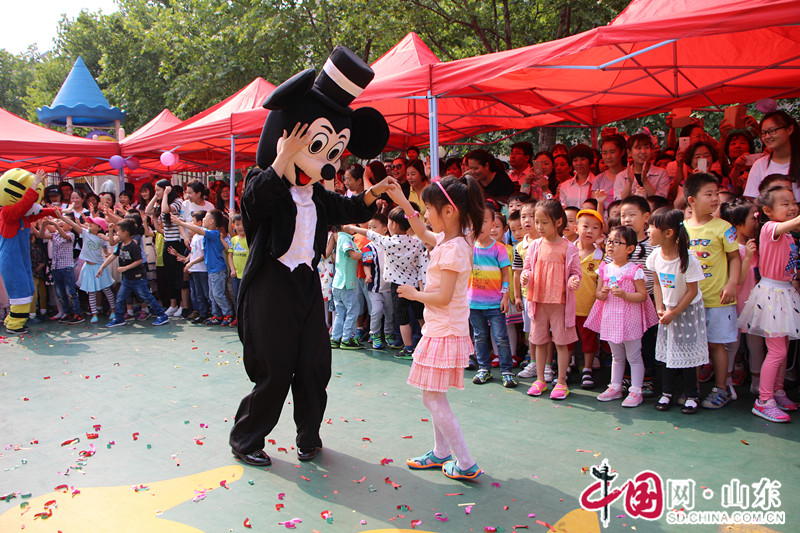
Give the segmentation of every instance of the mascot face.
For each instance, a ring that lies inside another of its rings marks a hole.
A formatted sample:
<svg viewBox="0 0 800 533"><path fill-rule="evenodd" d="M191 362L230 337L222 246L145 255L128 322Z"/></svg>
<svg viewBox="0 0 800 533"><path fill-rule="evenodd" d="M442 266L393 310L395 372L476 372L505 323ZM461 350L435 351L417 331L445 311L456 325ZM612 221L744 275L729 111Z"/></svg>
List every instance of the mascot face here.
<svg viewBox="0 0 800 533"><path fill-rule="evenodd" d="M26 190L32 186L34 179L34 175L25 170L16 168L6 171L0 178L0 207L12 205L18 202L26 192ZM37 203L41 203L44 191L44 184L39 184L36 189L38 193L38 198Z"/></svg>
<svg viewBox="0 0 800 533"><path fill-rule="evenodd" d="M388 125L382 115L374 109L366 107L352 110L349 106L374 77L373 71L350 50L337 45L317 78L315 69L308 69L286 80L269 95L262 106L270 110L261 135L257 152L257 165L265 170L274 162L283 132L292 132L297 125L308 125L310 143L298 152L284 171L283 178L293 186L308 186L321 180L333 180L340 167L340 158L346 150L358 157L366 159L378 155L385 146L389 137Z"/></svg>
<svg viewBox="0 0 800 533"><path fill-rule="evenodd" d="M287 169L284 177L296 186L305 186L321 180L329 180L333 179L340 167L340 159L350 139L350 128L344 128L338 131L327 118L321 117L315 120L309 125L308 132L311 140L309 145L299 151Z"/></svg>

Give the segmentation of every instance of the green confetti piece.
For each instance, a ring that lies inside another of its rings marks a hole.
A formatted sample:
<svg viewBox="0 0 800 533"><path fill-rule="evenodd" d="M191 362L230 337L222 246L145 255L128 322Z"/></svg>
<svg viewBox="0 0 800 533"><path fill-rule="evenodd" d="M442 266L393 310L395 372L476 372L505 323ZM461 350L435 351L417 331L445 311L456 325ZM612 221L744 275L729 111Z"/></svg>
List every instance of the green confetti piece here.
<svg viewBox="0 0 800 533"><path fill-rule="evenodd" d="M152 445L151 444L147 444L146 447L147 449L151 449L152 447Z"/></svg>
<svg viewBox="0 0 800 533"><path fill-rule="evenodd" d="M253 484L254 486L254 480L248 480L248 484L252 486Z"/></svg>

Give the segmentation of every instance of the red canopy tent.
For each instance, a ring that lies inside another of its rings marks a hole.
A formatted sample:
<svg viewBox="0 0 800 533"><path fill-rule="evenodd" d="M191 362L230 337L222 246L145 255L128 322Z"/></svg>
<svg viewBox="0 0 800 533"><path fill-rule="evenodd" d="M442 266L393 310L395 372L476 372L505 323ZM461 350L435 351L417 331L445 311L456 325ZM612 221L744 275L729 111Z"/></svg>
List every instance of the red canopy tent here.
<svg viewBox="0 0 800 533"><path fill-rule="evenodd" d="M31 123L3 109L0 109L0 170L18 167L35 170L40 168L49 172L61 172L66 168L89 168L96 164L98 160L108 160L111 156L120 154L118 144L114 142L99 141L70 136Z"/></svg>
<svg viewBox="0 0 800 533"><path fill-rule="evenodd" d="M230 157L235 152L236 157L252 163L255 158L255 149L267 112L261 105L268 94L276 87L262 78L258 78L239 91L219 103L175 126L162 131L128 138L121 143L123 156L150 157L158 158L164 151L172 151L179 154L181 160L194 162L210 169L226 168Z"/></svg>
<svg viewBox="0 0 800 533"><path fill-rule="evenodd" d="M635 0L611 24L568 38L518 49L435 65L432 74L432 92L442 100L465 97L490 99L503 102L513 111L522 103L538 108L538 113L558 115L565 120L596 126L619 120L669 111L675 107L699 107L748 102L767 97L778 98L800 95L798 80L800 65L800 4L795 0L678 0L667 2L656 0Z"/></svg>
<svg viewBox="0 0 800 533"><path fill-rule="evenodd" d="M376 77L354 103L353 107L371 106L380 111L386 119L390 128L390 138L386 149L403 150L412 145L427 145L430 139L429 108L429 92L431 88L431 74L434 68L441 64L439 60L415 32L410 32L397 44L371 65ZM453 98L439 103L438 110L439 142L452 142L487 132L505 129L526 129L562 120L558 116L538 114L533 116L539 110L524 105L526 117L517 112L510 112L507 107L491 100L466 98Z"/></svg>

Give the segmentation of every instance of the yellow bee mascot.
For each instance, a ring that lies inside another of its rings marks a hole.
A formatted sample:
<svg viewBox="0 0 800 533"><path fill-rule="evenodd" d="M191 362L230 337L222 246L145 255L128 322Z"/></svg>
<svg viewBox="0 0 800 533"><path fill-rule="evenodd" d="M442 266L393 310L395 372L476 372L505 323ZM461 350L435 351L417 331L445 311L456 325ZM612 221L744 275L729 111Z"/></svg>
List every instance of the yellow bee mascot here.
<svg viewBox="0 0 800 533"><path fill-rule="evenodd" d="M42 199L44 173L40 171L35 176L26 170L12 169L5 172L0 179L0 273L10 300L10 312L5 321L7 332L15 334L27 331L26 324L35 291L32 274L30 244L30 223L43 217L56 215L53 209L42 209L38 203Z"/></svg>

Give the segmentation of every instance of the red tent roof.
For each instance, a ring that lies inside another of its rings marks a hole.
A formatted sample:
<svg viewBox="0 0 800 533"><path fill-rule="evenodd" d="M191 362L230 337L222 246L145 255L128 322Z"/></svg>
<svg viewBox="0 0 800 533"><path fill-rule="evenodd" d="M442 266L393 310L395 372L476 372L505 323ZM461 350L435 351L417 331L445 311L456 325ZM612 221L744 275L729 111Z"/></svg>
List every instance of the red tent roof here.
<svg viewBox="0 0 800 533"><path fill-rule="evenodd" d="M766 97L786 97L800 95L797 82L800 65L800 7L796 0L679 0L668 2L653 0L635 0L609 25L564 39L513 50L436 65L432 68L433 93L447 98L470 97L500 100L508 105L509 111L522 104L584 124L599 125L618 120L668 111L675 107L700 107L752 101Z"/></svg>
<svg viewBox="0 0 800 533"><path fill-rule="evenodd" d="M428 102L425 97L431 86L430 82L433 69L443 65L416 33L412 32L370 66L376 73L375 79L355 102L353 107L371 106L380 111L386 119L390 128L390 137L387 149L403 150L411 145L428 145L429 139ZM485 99L456 98L440 101L438 111L440 143L452 142L482 133L504 129L525 129L562 120L558 117L549 115L532 116L539 109L528 109L524 104L518 107L525 109L522 113L510 110L505 106Z"/></svg>
<svg viewBox="0 0 800 533"><path fill-rule="evenodd" d="M0 109L0 170L17 167L31 169L41 168L50 171L56 171L63 166L63 161L69 158L75 161L77 156L84 160L83 164L90 165L96 162L95 158L107 159L119 153L119 145L115 142L98 141L71 136L33 124L3 109Z"/></svg>
<svg viewBox="0 0 800 533"><path fill-rule="evenodd" d="M260 105L276 87L260 77L255 80L233 95L204 111L171 128L132 139L128 138L122 144L122 151L125 156L135 155L139 157L157 157L163 151L174 150L180 155L181 159L195 162L211 168L227 168L229 161L231 136L237 137L237 160L241 156L250 161L254 161L255 146L267 113ZM240 143L239 138L245 139Z"/></svg>
<svg viewBox="0 0 800 533"><path fill-rule="evenodd" d="M165 108L155 117L143 126L120 141L123 146L126 142L131 142L131 139L138 139L146 136L155 134L177 126L182 122L179 118L174 115L170 110Z"/></svg>

